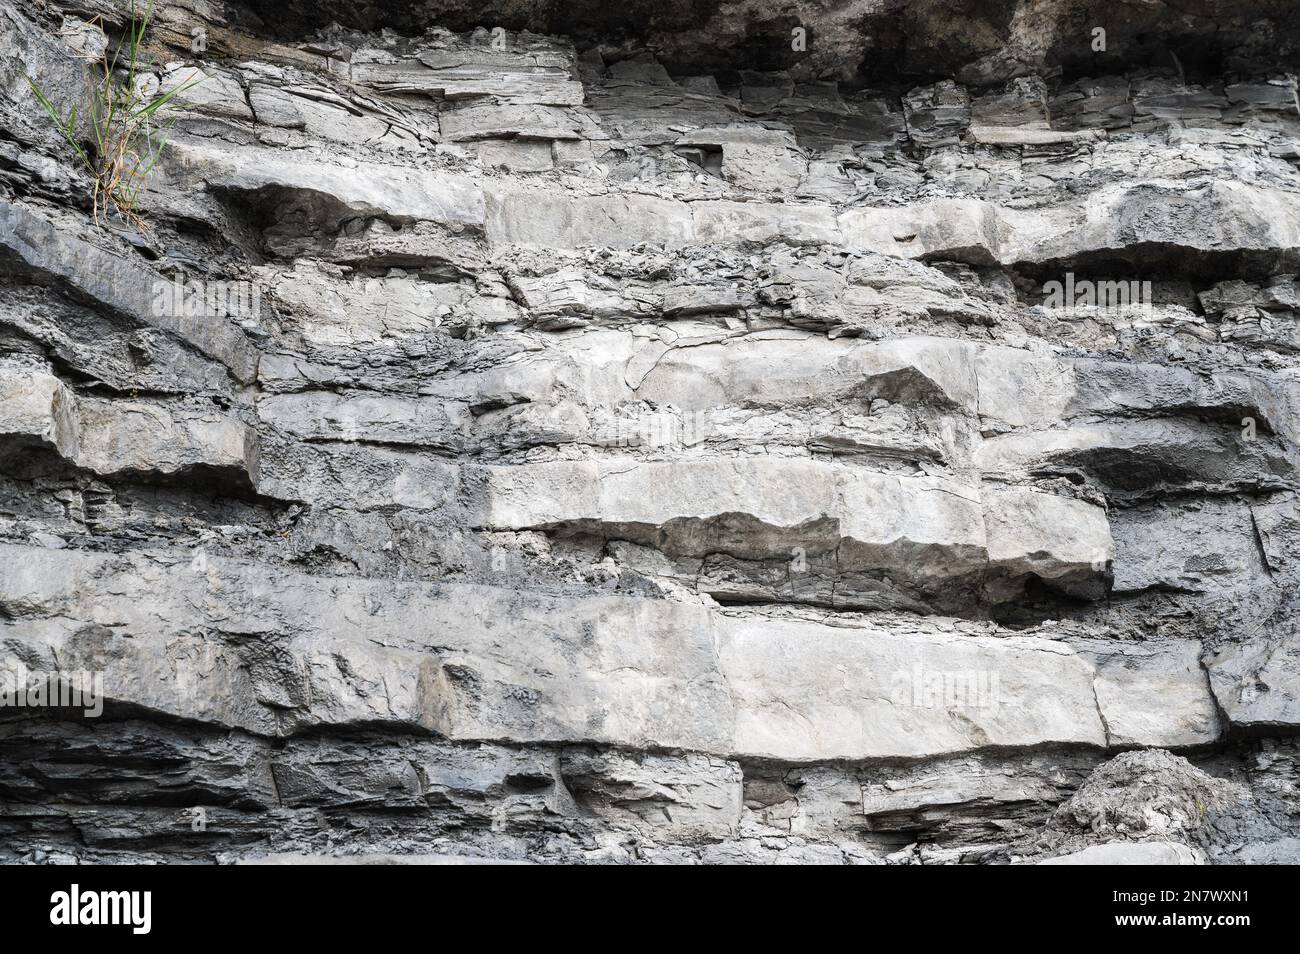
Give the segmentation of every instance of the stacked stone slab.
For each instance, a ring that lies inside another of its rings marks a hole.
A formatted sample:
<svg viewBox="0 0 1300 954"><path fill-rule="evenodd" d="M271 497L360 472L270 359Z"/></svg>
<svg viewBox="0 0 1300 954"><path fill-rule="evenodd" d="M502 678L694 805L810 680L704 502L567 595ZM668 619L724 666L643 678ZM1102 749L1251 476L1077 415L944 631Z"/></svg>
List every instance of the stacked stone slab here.
<svg viewBox="0 0 1300 954"><path fill-rule="evenodd" d="M1248 28L1269 4L1212 4L1182 25L1234 65L1221 77L1147 61L1137 36L1165 30L1141 4L1118 4L1108 58L1072 52L1071 24L1102 13L1095 3L1021 0L1021 15L985 25L996 51L937 33L936 2L863 9L847 0L810 15L811 52L793 57L782 12L759 0L656 24L658 58L616 13L592 23L535 5L527 31L497 30L493 4L324 4L339 24L319 33L301 3L163 4L151 31L159 66L141 81L149 96L181 86L168 146L139 201L146 229L90 221L84 171L32 102L22 71L72 106L96 50L117 40L127 3L58 0L37 13L0 0L0 674L102 672L104 714L0 706L0 860L455 861L983 863L1192 863L1295 858L1296 606L1300 424L1300 131L1288 24L1262 52ZM186 282L245 282L259 290L256 314L195 314L159 306L158 291ZM1149 284L1152 301L1049 303L1048 282ZM739 34L774 44L770 59L737 63ZM189 52L200 24L210 49Z"/></svg>

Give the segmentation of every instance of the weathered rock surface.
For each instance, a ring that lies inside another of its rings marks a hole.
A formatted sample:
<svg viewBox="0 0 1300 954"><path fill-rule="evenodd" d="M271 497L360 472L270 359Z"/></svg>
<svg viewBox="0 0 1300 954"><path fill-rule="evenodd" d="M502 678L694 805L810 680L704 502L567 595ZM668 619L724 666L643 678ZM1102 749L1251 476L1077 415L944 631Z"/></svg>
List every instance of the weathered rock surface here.
<svg viewBox="0 0 1300 954"><path fill-rule="evenodd" d="M1300 490L1300 23L1285 4L1207 0L1180 11L1131 0L1018 0L1001 4L839 0L793 8L763 0L714 3L212 2L159 3L140 89L148 97L179 88L167 147L138 198L143 225L93 222L86 172L31 96L26 73L66 112L127 23L127 0L0 1L0 674L101 674L103 713L0 700L0 860L418 864L543 861L608 863L1117 864L1285 863L1298 857ZM168 295L200 288L197 309Z"/></svg>
<svg viewBox="0 0 1300 954"><path fill-rule="evenodd" d="M374 726L428 730L448 739L584 743L692 750L782 762L929 757L965 751L1059 743L1187 746L1212 741L1218 733L1203 674L1187 670L1186 651L1169 659L1124 653L1123 646L1086 644L1082 653L1055 639L884 628L847 617L836 626L813 620L734 616L671 600L526 598L508 590L462 584L378 583L340 576L327 579L214 557L174 562L8 547L0 587L6 647L33 669L106 671L105 702L277 737L317 729ZM1168 706L1176 700L1188 708L1185 727L1171 720ZM104 635L89 643L75 620L84 618ZM177 634L170 620L189 612L189 631ZM497 613L513 619L508 638L497 632Z"/></svg>
<svg viewBox="0 0 1300 954"><path fill-rule="evenodd" d="M107 400L78 396L55 375L40 365L0 361L0 431L11 437L31 437L52 447L60 456L92 473L103 475L134 471L168 475L196 467L229 470L247 483L257 470L256 432L236 419L194 403L174 401Z"/></svg>
<svg viewBox="0 0 1300 954"><path fill-rule="evenodd" d="M1194 865L1204 864L1201 855L1181 844L1164 842L1145 842L1134 844L1114 843L1094 846L1075 852L1041 861L1040 865Z"/></svg>

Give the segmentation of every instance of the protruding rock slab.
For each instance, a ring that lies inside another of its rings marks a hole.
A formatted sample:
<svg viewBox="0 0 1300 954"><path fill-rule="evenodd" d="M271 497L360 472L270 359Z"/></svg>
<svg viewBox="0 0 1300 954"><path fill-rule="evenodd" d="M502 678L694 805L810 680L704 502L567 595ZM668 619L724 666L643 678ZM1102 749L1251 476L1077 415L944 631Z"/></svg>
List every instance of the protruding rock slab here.
<svg viewBox="0 0 1300 954"><path fill-rule="evenodd" d="M960 582L990 567L998 573L995 596L1014 591L1014 582L1032 574L1054 585L1095 595L1114 550L1104 512L1093 504L1026 490L986 486L984 500L976 488L938 477L890 475L799 458L711 458L658 463L626 460L548 463L486 469L482 525L500 530L545 529L631 540L678 555L701 556L721 551L743 559L791 558L799 547L807 553L837 552L839 571L881 571L923 585L937 581Z"/></svg>
<svg viewBox="0 0 1300 954"><path fill-rule="evenodd" d="M340 219L361 215L385 217L398 222L423 221L481 230L485 220L484 193L467 177L395 165L350 161L346 165L299 158L288 159L270 149L213 149L198 139L170 145L164 171L175 180L176 187L204 186L215 192L251 197L263 192L279 190L316 198L328 212Z"/></svg>
<svg viewBox="0 0 1300 954"><path fill-rule="evenodd" d="M1184 845L1170 842L1151 842L1129 843L1117 842L1092 846L1079 851L1038 862L1038 865L1206 865L1204 857L1197 851Z"/></svg>
<svg viewBox="0 0 1300 954"><path fill-rule="evenodd" d="M1087 502L1020 488L997 487L986 483L984 490L984 506L989 565L994 574L988 585L995 596L1002 586L1001 579L1016 580L1033 575L1066 591L1093 597L1100 596L1106 570L1115 554L1107 517L1101 508Z"/></svg>
<svg viewBox="0 0 1300 954"><path fill-rule="evenodd" d="M139 322L168 331L226 366L235 378L245 383L255 379L258 352L243 333L228 321L161 313L154 306L154 284L163 280L159 274L74 235L22 205L0 200L0 265L9 259L44 281L55 280L74 293Z"/></svg>
<svg viewBox="0 0 1300 954"><path fill-rule="evenodd" d="M1181 748L1210 744L1219 739L1222 729L1206 675L1199 661L1201 648L1198 640L1165 640L1149 642L1070 639L1070 644L1095 664L1097 701L1106 725L1109 744L1116 746L1139 745Z"/></svg>
<svg viewBox="0 0 1300 954"><path fill-rule="evenodd" d="M1300 220L1300 202L1293 193L1237 182L1213 182L1193 190L1174 190L1152 185L1109 185L1075 202L1033 209L1014 209L976 198L945 198L903 207L861 208L842 213L838 220L847 246L911 258L951 256L980 265L1064 260L1095 251L1121 249L1151 243L1208 251L1231 249L1256 250L1291 248Z"/></svg>
<svg viewBox="0 0 1300 954"><path fill-rule="evenodd" d="M977 391L972 346L966 343L922 336L871 343L784 331L746 337L738 341L697 345L669 350L657 361L636 390L639 397L689 408L710 408L729 403L763 407L809 407L831 402L868 401L878 398L895 403L926 403L974 410Z"/></svg>
<svg viewBox="0 0 1300 954"><path fill-rule="evenodd" d="M1222 644L1206 653L1205 661L1215 698L1233 727L1254 731L1283 730L1291 731L1300 725L1300 635L1293 617L1276 624L1253 628L1247 640Z"/></svg>
<svg viewBox="0 0 1300 954"><path fill-rule="evenodd" d="M736 701L735 749L749 757L807 760L932 756L994 746L1066 742L1102 746L1106 740L1094 699L1090 666L1063 644L1030 637L955 637L836 627L809 622L721 617L718 622L718 653L723 672Z"/></svg>
<svg viewBox="0 0 1300 954"><path fill-rule="evenodd" d="M61 457L96 474L107 475L126 472L172 474L199 465L232 472L244 479L253 479L257 469L257 435L244 424L207 406L173 402L79 397L58 378L40 365L0 361L0 434L30 436L50 445Z"/></svg>
<svg viewBox="0 0 1300 954"><path fill-rule="evenodd" d="M1066 643L1029 636L993 636L887 629L848 619L840 624L715 612L701 605L622 597L562 597L486 587L309 576L266 565L197 556L190 561L0 546L0 607L8 621L0 636L7 659L19 653L30 669L102 670L109 704L280 736L325 726L402 726L460 740L597 743L787 761L928 757L993 747L1027 747L1063 743L1104 747L1107 739L1094 694L1093 664ZM1123 700L1150 684L1149 676L1120 667L1103 673L1107 690ZM1126 744L1168 744L1174 731L1153 718L1149 725L1133 717Z"/></svg>

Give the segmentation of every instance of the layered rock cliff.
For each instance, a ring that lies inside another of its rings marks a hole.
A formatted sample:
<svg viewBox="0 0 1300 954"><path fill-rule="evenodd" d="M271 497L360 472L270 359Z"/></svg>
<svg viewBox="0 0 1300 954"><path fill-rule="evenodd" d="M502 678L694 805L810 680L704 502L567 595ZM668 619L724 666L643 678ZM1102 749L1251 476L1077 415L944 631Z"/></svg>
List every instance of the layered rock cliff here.
<svg viewBox="0 0 1300 954"><path fill-rule="evenodd" d="M184 0L157 4L138 81L147 99L178 89L165 149L139 198L139 220L94 218L87 173L30 91L28 75L65 115L130 26L130 0L0 1L0 662L12 672L102 675L103 713L29 704L0 707L0 861L251 861L312 856L620 862L1052 863L1260 863L1300 859L1300 509L1300 98L1300 18L1289 2L1044 0L725 0L621 3Z"/></svg>

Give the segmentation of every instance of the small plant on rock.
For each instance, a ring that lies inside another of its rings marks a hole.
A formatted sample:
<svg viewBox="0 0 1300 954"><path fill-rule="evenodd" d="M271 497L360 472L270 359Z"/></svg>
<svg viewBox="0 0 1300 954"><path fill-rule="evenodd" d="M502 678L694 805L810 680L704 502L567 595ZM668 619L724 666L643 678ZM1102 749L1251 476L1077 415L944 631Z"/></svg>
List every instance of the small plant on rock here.
<svg viewBox="0 0 1300 954"><path fill-rule="evenodd" d="M190 79L157 96L146 95L139 80L154 64L142 62L143 42L153 10L152 0L139 17L133 7L126 34L110 58L105 51L101 76L92 77L81 114L88 136L78 134L78 108L75 104L65 117L30 75L25 77L39 104L88 171L93 181L92 203L94 220L99 223L118 217L142 231L146 229L136 210L140 193L148 175L161 156L166 143L165 133L171 122L163 117L172 100L201 81L197 78Z"/></svg>

